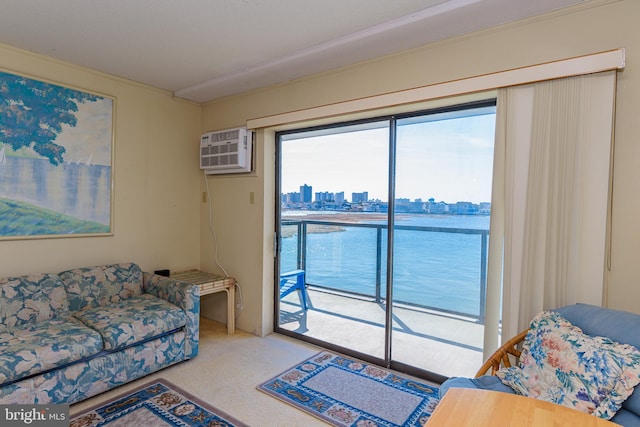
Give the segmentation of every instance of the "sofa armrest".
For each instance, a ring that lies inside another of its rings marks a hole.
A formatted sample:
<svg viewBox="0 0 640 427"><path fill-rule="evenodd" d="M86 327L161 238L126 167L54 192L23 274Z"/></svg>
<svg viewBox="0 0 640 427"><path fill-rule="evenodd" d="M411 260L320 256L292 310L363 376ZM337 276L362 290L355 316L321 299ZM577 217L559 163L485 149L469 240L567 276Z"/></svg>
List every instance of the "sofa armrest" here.
<svg viewBox="0 0 640 427"><path fill-rule="evenodd" d="M199 334L200 302L200 289L197 285L176 280L169 277L162 276L146 272L143 273L143 291L165 300L185 310L187 317L185 344L185 358L188 359L196 356L198 352Z"/></svg>

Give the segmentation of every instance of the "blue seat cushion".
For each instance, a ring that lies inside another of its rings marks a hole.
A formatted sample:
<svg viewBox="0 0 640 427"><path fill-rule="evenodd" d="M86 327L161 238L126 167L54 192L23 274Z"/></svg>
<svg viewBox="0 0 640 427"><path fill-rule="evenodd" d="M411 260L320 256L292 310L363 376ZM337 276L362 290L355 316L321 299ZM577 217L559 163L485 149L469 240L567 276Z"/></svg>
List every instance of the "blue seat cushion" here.
<svg viewBox="0 0 640 427"><path fill-rule="evenodd" d="M617 424L627 427L640 427L640 418L635 414L627 410L623 407L612 417L610 421Z"/></svg>
<svg viewBox="0 0 640 427"><path fill-rule="evenodd" d="M640 349L640 334L636 332L640 330L640 315L628 312L600 307L586 304L574 304L552 310L558 312L572 324L582 329L583 333L592 336L603 336L619 343L629 344Z"/></svg>
<svg viewBox="0 0 640 427"><path fill-rule="evenodd" d="M99 333L87 327L72 317L64 319L53 319L6 329L0 331L0 384L4 385L11 382L93 356L103 349L101 337Z"/></svg>
<svg viewBox="0 0 640 427"><path fill-rule="evenodd" d="M160 336L185 326L187 318L186 314L182 309L167 301L148 294L144 294L119 301L106 306L99 306L73 313L74 317L100 333L104 342L104 350L116 350Z"/></svg>
<svg viewBox="0 0 640 427"><path fill-rule="evenodd" d="M487 376L489 375L476 378L452 377L442 383L439 389L439 395L441 399L450 388L465 388L480 389L504 392L514 394L516 393L512 388L502 383L498 377L494 376Z"/></svg>

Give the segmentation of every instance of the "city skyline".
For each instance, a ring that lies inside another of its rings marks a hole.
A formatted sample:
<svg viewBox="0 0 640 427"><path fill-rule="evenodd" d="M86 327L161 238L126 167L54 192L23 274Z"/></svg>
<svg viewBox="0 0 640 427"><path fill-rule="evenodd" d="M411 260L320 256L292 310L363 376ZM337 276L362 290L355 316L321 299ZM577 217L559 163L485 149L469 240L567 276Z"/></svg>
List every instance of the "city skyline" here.
<svg viewBox="0 0 640 427"><path fill-rule="evenodd" d="M330 191L313 191L313 186L305 183L299 186L300 191L294 192L281 193L282 198L292 194L303 195L302 187L308 187L311 195L311 200L304 199L305 202L311 203L319 201L326 201L330 200L334 201L339 200L346 201L352 203L358 203L362 201L379 202L387 203L387 201L376 198L368 198L369 191L351 192L351 199L346 197L347 192L343 191L338 191L334 192ZM412 198L402 197L396 197L395 200L400 201L404 200L413 202L424 201L429 201L437 203L443 203L452 204L464 202L465 203L470 203L483 204L490 203L490 200L476 202L468 200L456 200L452 201L448 200L438 200L434 197L423 198L421 197ZM322 195L322 199L318 200L318 195ZM364 200L362 200L362 195L364 195Z"/></svg>
<svg viewBox="0 0 640 427"><path fill-rule="evenodd" d="M493 162L493 151L495 128L495 114L480 114L443 120L402 122L398 123L395 172L395 199L430 199L451 203L462 201L477 203L490 202ZM282 176L281 189L282 193L296 192L303 183L311 183L318 192L338 193L344 191L346 196L360 192L369 192L369 199L388 200L389 152L389 128L383 125L362 130L346 129L323 135L288 139L282 143Z"/></svg>
<svg viewBox="0 0 640 427"><path fill-rule="evenodd" d="M284 210L306 210L372 212L388 212L388 202L377 199L369 200L367 191L352 193L350 200L346 198L344 192L331 193L327 192L313 192L313 185L304 184L299 187L300 191L281 194L281 205ZM433 197L426 200L418 198L412 200L407 198L395 198L395 205L396 212L415 213L447 214L489 214L491 210L491 202L476 203L465 201L458 201L451 203L443 201L436 201Z"/></svg>

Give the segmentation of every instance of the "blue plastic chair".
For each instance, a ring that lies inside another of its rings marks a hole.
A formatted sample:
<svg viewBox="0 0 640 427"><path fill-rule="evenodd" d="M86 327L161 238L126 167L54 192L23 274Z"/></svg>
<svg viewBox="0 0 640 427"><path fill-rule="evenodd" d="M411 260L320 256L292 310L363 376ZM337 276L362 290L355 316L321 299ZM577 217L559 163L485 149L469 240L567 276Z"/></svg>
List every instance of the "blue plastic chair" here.
<svg viewBox="0 0 640 427"><path fill-rule="evenodd" d="M305 270L295 270L280 274L280 297L281 299L295 291L299 291L301 303L304 310L308 309L306 285L305 280Z"/></svg>

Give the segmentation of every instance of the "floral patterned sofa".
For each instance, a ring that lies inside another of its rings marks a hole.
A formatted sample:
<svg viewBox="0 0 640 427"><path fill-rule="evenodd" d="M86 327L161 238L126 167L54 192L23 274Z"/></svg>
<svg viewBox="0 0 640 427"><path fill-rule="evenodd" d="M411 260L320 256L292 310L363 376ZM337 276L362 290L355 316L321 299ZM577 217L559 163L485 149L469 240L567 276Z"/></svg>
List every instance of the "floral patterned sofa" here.
<svg viewBox="0 0 640 427"><path fill-rule="evenodd" d="M40 274L17 277L0 278L0 404L12 404L74 403L197 355L199 330L199 290L197 286L142 271L134 262L68 270L58 274Z"/></svg>
<svg viewBox="0 0 640 427"><path fill-rule="evenodd" d="M476 388L511 393L515 393L546 400L574 408L627 427L640 427L640 328L640 315L628 312L583 304L574 304L541 313L533 319L529 329L505 344L480 370L475 378L453 377L442 383L439 391L441 399L451 387ZM519 356L517 363L511 366L509 355ZM493 375L484 375L489 368Z"/></svg>

